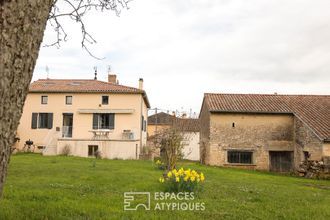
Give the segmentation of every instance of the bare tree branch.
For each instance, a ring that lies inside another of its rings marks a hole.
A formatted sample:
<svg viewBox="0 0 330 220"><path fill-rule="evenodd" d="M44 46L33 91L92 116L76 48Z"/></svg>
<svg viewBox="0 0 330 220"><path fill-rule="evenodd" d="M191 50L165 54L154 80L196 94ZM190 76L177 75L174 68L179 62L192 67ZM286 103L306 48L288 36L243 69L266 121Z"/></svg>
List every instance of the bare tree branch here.
<svg viewBox="0 0 330 220"><path fill-rule="evenodd" d="M56 40L52 43L44 45L44 47L48 47L53 46L60 47L62 42L67 40L68 35L59 19L60 18L70 18L73 22L79 23L81 30L81 45L83 49L87 51L89 55L90 55L96 59L105 59L96 57L90 50L88 46L92 44L97 43L93 36L88 32L85 24L83 18L89 11L94 10L103 12L104 10L114 11L118 17L123 9L129 9L128 4L131 0L55 0L55 1L49 15L48 19L49 23L53 28L56 33Z"/></svg>

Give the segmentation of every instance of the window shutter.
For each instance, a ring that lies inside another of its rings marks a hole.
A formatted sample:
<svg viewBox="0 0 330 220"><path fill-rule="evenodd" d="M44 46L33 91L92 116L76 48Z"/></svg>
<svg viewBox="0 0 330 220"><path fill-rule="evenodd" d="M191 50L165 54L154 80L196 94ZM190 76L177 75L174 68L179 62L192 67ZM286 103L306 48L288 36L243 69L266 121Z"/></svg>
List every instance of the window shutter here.
<svg viewBox="0 0 330 220"><path fill-rule="evenodd" d="M115 118L115 114L109 114L109 125L110 129L114 129Z"/></svg>
<svg viewBox="0 0 330 220"><path fill-rule="evenodd" d="M32 113L32 119L31 128L33 129L37 129L37 125L38 113Z"/></svg>
<svg viewBox="0 0 330 220"><path fill-rule="evenodd" d="M94 112L93 117L93 129L98 129L98 114L95 114Z"/></svg>
<svg viewBox="0 0 330 220"><path fill-rule="evenodd" d="M141 119L141 129L143 132L143 127L144 117L142 114Z"/></svg>
<svg viewBox="0 0 330 220"><path fill-rule="evenodd" d="M52 129L53 125L53 113L48 113L48 122L47 120L48 129Z"/></svg>

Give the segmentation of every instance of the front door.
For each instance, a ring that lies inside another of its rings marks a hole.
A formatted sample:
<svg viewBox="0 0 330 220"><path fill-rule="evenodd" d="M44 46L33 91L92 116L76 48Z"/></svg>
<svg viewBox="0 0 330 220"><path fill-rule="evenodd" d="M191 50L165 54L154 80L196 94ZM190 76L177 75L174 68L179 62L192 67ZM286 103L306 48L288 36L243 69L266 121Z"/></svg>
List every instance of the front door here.
<svg viewBox="0 0 330 220"><path fill-rule="evenodd" d="M293 163L293 152L291 151L271 151L269 152L270 162L270 171L279 172L288 172L292 171Z"/></svg>
<svg viewBox="0 0 330 220"><path fill-rule="evenodd" d="M62 137L64 137L71 138L72 136L73 120L73 114L71 113L63 113L63 122L62 133Z"/></svg>

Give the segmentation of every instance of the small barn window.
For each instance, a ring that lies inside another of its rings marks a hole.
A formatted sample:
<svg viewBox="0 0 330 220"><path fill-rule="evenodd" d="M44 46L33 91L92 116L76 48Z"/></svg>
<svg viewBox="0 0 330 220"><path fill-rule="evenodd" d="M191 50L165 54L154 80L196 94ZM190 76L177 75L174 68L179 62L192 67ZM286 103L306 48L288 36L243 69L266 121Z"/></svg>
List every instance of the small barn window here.
<svg viewBox="0 0 330 220"><path fill-rule="evenodd" d="M309 159L310 155L308 151L303 151L304 155L304 160L307 161Z"/></svg>
<svg viewBox="0 0 330 220"><path fill-rule="evenodd" d="M248 164L252 164L252 152L242 151L228 151L228 159L227 157L228 163L233 163Z"/></svg>
<svg viewBox="0 0 330 220"><path fill-rule="evenodd" d="M233 122L232 124L232 128L235 128L235 123Z"/></svg>

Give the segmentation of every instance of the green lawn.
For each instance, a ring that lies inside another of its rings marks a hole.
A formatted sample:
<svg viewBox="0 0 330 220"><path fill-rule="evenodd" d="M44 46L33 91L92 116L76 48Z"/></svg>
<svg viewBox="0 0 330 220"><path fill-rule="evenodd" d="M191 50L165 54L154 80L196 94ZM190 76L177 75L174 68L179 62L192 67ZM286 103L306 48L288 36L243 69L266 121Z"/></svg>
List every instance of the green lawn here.
<svg viewBox="0 0 330 220"><path fill-rule="evenodd" d="M156 192L161 191L163 186L157 181L163 172L154 168L152 162L146 161L100 160L71 157L45 157L38 155L26 154L12 155L7 181L5 186L4 195L0 202L0 219L330 219L330 181L319 181L252 171L209 167L193 163L184 162L180 164L186 168L193 168L204 173L206 177L204 191L192 202L204 202L206 207L205 211L146 211L141 209L137 211L123 211L123 193L131 191ZM152 197L151 204L155 202Z"/></svg>

